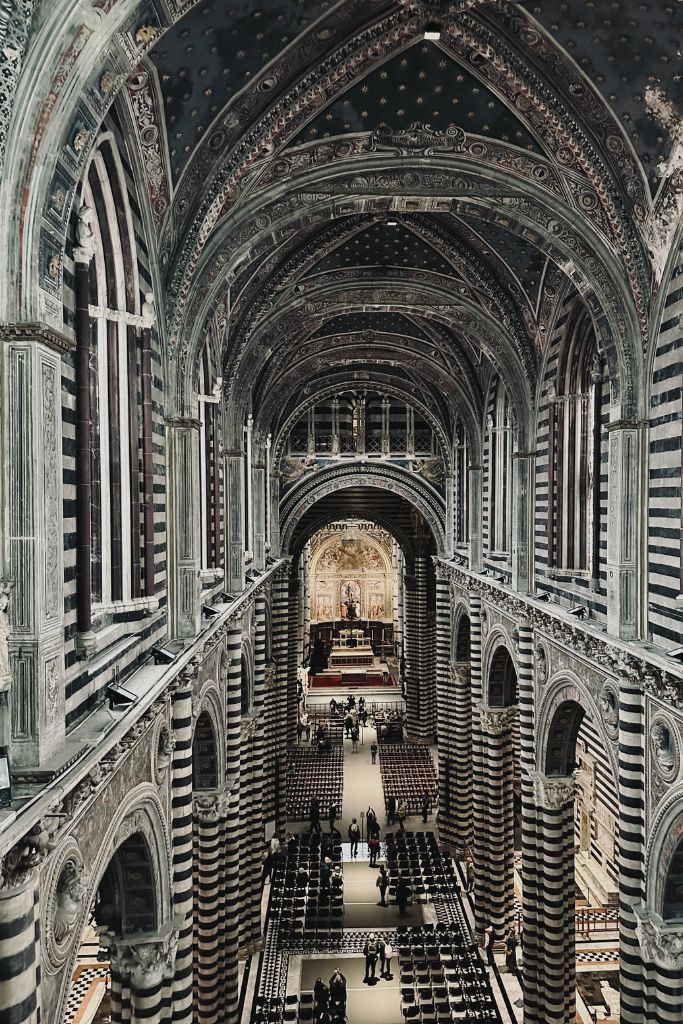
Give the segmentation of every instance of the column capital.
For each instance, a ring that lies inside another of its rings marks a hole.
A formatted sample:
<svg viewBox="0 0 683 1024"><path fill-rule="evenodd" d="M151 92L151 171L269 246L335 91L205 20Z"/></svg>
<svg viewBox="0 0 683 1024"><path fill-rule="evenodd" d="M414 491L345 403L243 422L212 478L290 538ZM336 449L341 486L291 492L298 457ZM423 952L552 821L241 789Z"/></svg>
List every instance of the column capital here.
<svg viewBox="0 0 683 1024"><path fill-rule="evenodd" d="M144 933L135 938L123 939L107 932L101 934L100 939L102 946L109 950L111 965L123 975L128 975L134 988L140 991L155 989L166 979L172 978L175 970L175 961L179 935L179 927L170 925L160 931L153 933Z"/></svg>
<svg viewBox="0 0 683 1024"><path fill-rule="evenodd" d="M647 963L654 963L666 970L683 970L683 926L679 923L675 925L664 922L658 915L653 913L645 906L635 907L636 918L636 932L641 949L643 960Z"/></svg>
<svg viewBox="0 0 683 1024"><path fill-rule="evenodd" d="M196 794L193 799L193 815L203 824L213 824L226 817L229 805L230 794L226 787L217 790Z"/></svg>
<svg viewBox="0 0 683 1024"><path fill-rule="evenodd" d="M477 702L476 705L480 718L483 731L494 736L501 735L512 728L518 714L518 710L516 706L499 707L493 707Z"/></svg>
<svg viewBox="0 0 683 1024"><path fill-rule="evenodd" d="M169 416L165 418L165 423L168 428L181 429L187 429L200 430L202 425L200 419L193 417Z"/></svg>
<svg viewBox="0 0 683 1024"><path fill-rule="evenodd" d="M540 773L533 773L531 777L533 786L534 802L537 807L552 811L556 811L573 802L576 789L576 780L574 775L566 776L550 776Z"/></svg>

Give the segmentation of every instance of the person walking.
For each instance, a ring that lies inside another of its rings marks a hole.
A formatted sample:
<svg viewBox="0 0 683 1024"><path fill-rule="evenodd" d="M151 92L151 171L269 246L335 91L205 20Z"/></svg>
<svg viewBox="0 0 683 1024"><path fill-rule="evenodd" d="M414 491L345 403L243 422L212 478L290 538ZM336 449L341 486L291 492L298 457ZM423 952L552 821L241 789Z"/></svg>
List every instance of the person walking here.
<svg viewBox="0 0 683 1024"><path fill-rule="evenodd" d="M387 821L389 825L393 825L395 819L396 813L396 799L394 795L390 795L387 800Z"/></svg>
<svg viewBox="0 0 683 1024"><path fill-rule="evenodd" d="M470 894L474 891L475 875L474 864L472 858L468 857L466 864L466 893Z"/></svg>
<svg viewBox="0 0 683 1024"><path fill-rule="evenodd" d="M398 906L400 916L406 916L408 901L411 891L408 879L403 875L401 875L397 882L396 893L396 902Z"/></svg>
<svg viewBox="0 0 683 1024"><path fill-rule="evenodd" d="M360 829L357 822L357 820L354 816L350 825L349 824L348 835L351 847L351 857L357 857L359 838L360 840Z"/></svg>
<svg viewBox="0 0 683 1024"><path fill-rule="evenodd" d="M392 944L387 939L384 944L381 967L381 972L384 977L388 979L392 979L391 968L391 961L394 953Z"/></svg>
<svg viewBox="0 0 683 1024"><path fill-rule="evenodd" d="M400 831L403 832L405 831L405 822L407 815L407 807L405 801L402 799L398 806L397 813Z"/></svg>
<svg viewBox="0 0 683 1024"><path fill-rule="evenodd" d="M331 859L329 857L325 857L320 867L320 884L321 890L325 892L329 890L330 878L332 863Z"/></svg>
<svg viewBox="0 0 683 1024"><path fill-rule="evenodd" d="M376 760L378 749L377 743L374 739L370 747L371 757L371 761L373 765L376 764Z"/></svg>
<svg viewBox="0 0 683 1024"><path fill-rule="evenodd" d="M345 732L346 738L350 738L350 735L353 724L350 714L347 714L344 723Z"/></svg>
<svg viewBox="0 0 683 1024"><path fill-rule="evenodd" d="M431 811L431 798L429 792L425 789L422 800L422 819L425 824L428 820L428 816Z"/></svg>
<svg viewBox="0 0 683 1024"><path fill-rule="evenodd" d="M493 927L490 922L484 932L484 948L486 951L488 964L493 967L495 966L494 953L494 949L495 935Z"/></svg>
<svg viewBox="0 0 683 1024"><path fill-rule="evenodd" d="M514 929L510 928L507 933L505 941L506 951L506 965L509 971L513 974L517 972L517 938Z"/></svg>
<svg viewBox="0 0 683 1024"><path fill-rule="evenodd" d="M334 825L338 815L336 803L331 803L329 810L329 822L330 832L334 831Z"/></svg>
<svg viewBox="0 0 683 1024"><path fill-rule="evenodd" d="M358 748L359 730L358 725L354 724L351 729L352 749L352 753L358 753Z"/></svg>
<svg viewBox="0 0 683 1024"><path fill-rule="evenodd" d="M363 980L368 983L376 981L376 966L379 953L378 943L376 937L371 933L367 939L363 950L365 958L365 976Z"/></svg>
<svg viewBox="0 0 683 1024"><path fill-rule="evenodd" d="M376 882L376 886L380 892L380 900L378 904L380 906L387 907L386 894L389 884L389 879L386 868L385 866L380 866L379 873Z"/></svg>

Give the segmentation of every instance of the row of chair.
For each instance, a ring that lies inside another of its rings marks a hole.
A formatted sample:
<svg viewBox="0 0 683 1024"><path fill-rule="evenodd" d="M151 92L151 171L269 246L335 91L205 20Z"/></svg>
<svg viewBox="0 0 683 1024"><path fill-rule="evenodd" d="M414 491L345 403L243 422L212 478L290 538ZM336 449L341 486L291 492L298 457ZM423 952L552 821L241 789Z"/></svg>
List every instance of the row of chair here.
<svg viewBox="0 0 683 1024"><path fill-rule="evenodd" d="M395 797L398 807L403 801L406 805L408 814L416 814L421 812L424 794L428 793L433 807L437 797L437 779L435 767L428 747L412 744L382 743L379 748L380 768L386 806L391 796Z"/></svg>

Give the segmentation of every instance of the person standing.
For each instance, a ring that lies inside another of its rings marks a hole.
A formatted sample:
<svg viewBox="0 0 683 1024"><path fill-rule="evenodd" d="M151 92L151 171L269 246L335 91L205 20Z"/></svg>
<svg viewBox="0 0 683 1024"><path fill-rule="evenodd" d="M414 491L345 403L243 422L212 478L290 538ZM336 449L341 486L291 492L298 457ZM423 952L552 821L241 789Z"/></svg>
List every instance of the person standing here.
<svg viewBox="0 0 683 1024"><path fill-rule="evenodd" d="M365 958L365 973L364 982L367 982L376 980L376 966L379 952L377 940L373 934L370 934L366 942L363 950Z"/></svg>
<svg viewBox="0 0 683 1024"><path fill-rule="evenodd" d="M380 866L379 873L376 882L376 887L379 888L380 894L380 901L378 905L385 907L387 906L386 899L386 894L389 883L389 879L386 868L385 866Z"/></svg>
<svg viewBox="0 0 683 1024"><path fill-rule="evenodd" d="M320 821L320 808L318 798L312 797L310 805L310 825L309 832L321 832Z"/></svg>
<svg viewBox="0 0 683 1024"><path fill-rule="evenodd" d="M429 792L425 789L422 800L422 819L425 824L428 820L428 817L431 810L431 798Z"/></svg>
<svg viewBox="0 0 683 1024"><path fill-rule="evenodd" d="M397 883L396 892L396 902L399 908L399 913L401 916L405 916L407 909L408 900L411 889L407 878L403 875L401 875Z"/></svg>
<svg viewBox="0 0 683 1024"><path fill-rule="evenodd" d="M330 877L332 864L330 857L325 857L320 867L320 884L321 890L325 892L329 890Z"/></svg>
<svg viewBox="0 0 683 1024"><path fill-rule="evenodd" d="M474 889L475 877L474 864L472 858L468 857L466 864L466 893L471 894Z"/></svg>
<svg viewBox="0 0 683 1024"><path fill-rule="evenodd" d="M396 813L396 799L394 795L389 795L387 802L387 821L389 825L393 825L395 819Z"/></svg>
<svg viewBox="0 0 683 1024"><path fill-rule="evenodd" d="M347 997L347 984L346 979L339 969L335 969L329 980L329 991L330 1001L334 1008L345 1008Z"/></svg>
<svg viewBox="0 0 683 1024"><path fill-rule="evenodd" d="M337 808L335 803L331 803L329 810L329 820L330 832L334 831L334 825L337 818Z"/></svg>
<svg viewBox="0 0 683 1024"><path fill-rule="evenodd" d="M357 822L357 820L354 816L350 825L349 824L348 835L351 847L351 857L357 857L359 838L360 840L360 829Z"/></svg>
<svg viewBox="0 0 683 1024"><path fill-rule="evenodd" d="M350 714L347 714L344 723L345 732L346 738L350 738L350 735L353 724Z"/></svg>
<svg viewBox="0 0 683 1024"><path fill-rule="evenodd" d="M405 831L405 822L407 815L407 807L404 800L401 800L400 804L399 802L397 813L400 831L403 832Z"/></svg>
<svg viewBox="0 0 683 1024"><path fill-rule="evenodd" d="M377 867L377 860L380 850L380 842L379 837L374 831L369 837L368 841L369 855L369 863L370 867Z"/></svg>
<svg viewBox="0 0 683 1024"><path fill-rule="evenodd" d="M373 740L370 748L371 756L372 765L376 764L376 760L378 749L377 741Z"/></svg>
<svg viewBox="0 0 683 1024"><path fill-rule="evenodd" d="M496 967L496 962L494 958L494 943L496 940L496 934L494 931L494 926L489 924L484 930L483 937L483 946L486 951L486 958L490 967Z"/></svg>
<svg viewBox="0 0 683 1024"><path fill-rule="evenodd" d="M382 959L381 972L387 979L391 979L391 962L393 955L393 948L390 942L387 940L384 944L383 955Z"/></svg>
<svg viewBox="0 0 683 1024"><path fill-rule="evenodd" d="M359 730L358 725L354 724L351 729L352 749L352 753L358 753L358 748Z"/></svg>
<svg viewBox="0 0 683 1024"><path fill-rule="evenodd" d="M377 817L375 812L371 805L369 806L366 813L367 828L368 832L368 836L370 836L374 833L377 822Z"/></svg>
<svg viewBox="0 0 683 1024"><path fill-rule="evenodd" d="M512 973L516 973L517 969L517 938L514 929L510 928L507 933L505 941L506 949L506 963L508 970Z"/></svg>

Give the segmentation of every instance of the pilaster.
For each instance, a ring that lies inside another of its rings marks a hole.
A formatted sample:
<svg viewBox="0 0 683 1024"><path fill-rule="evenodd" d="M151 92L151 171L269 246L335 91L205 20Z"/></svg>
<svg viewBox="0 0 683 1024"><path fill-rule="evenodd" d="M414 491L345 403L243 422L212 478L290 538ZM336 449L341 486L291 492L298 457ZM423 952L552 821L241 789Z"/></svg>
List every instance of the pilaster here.
<svg viewBox="0 0 683 1024"><path fill-rule="evenodd" d="M13 764L27 766L40 764L59 748L64 739L65 705L63 645L63 590L64 584L62 527L63 511L61 376L61 353L73 347L64 337L40 325L25 324L2 328L4 374L2 427L5 440L4 493L7 526L5 556L11 582L9 656L12 679L10 698Z"/></svg>
<svg viewBox="0 0 683 1024"><path fill-rule="evenodd" d="M530 593L534 590L533 546L533 519L535 503L534 492L535 468L535 454L517 452L512 455L513 473L513 495L514 505L512 529L512 585L514 590L523 593Z"/></svg>
<svg viewBox="0 0 683 1024"><path fill-rule="evenodd" d="M469 471L469 527L470 569L474 572L481 572L483 566L482 529L482 504L483 470L481 466L470 466Z"/></svg>
<svg viewBox="0 0 683 1024"><path fill-rule="evenodd" d="M607 629L611 635L625 639L635 639L637 631L637 604L638 590L637 579L639 528L641 509L639 490L639 427L635 423L619 421L609 424L608 514L607 531Z"/></svg>
<svg viewBox="0 0 683 1024"><path fill-rule="evenodd" d="M167 505L174 515L169 525L169 574L170 626L171 636L179 638L195 638L201 626L201 583L200 579L201 553L200 519L198 503L199 487L199 443L200 421L188 418L167 419L167 433L171 500Z"/></svg>

